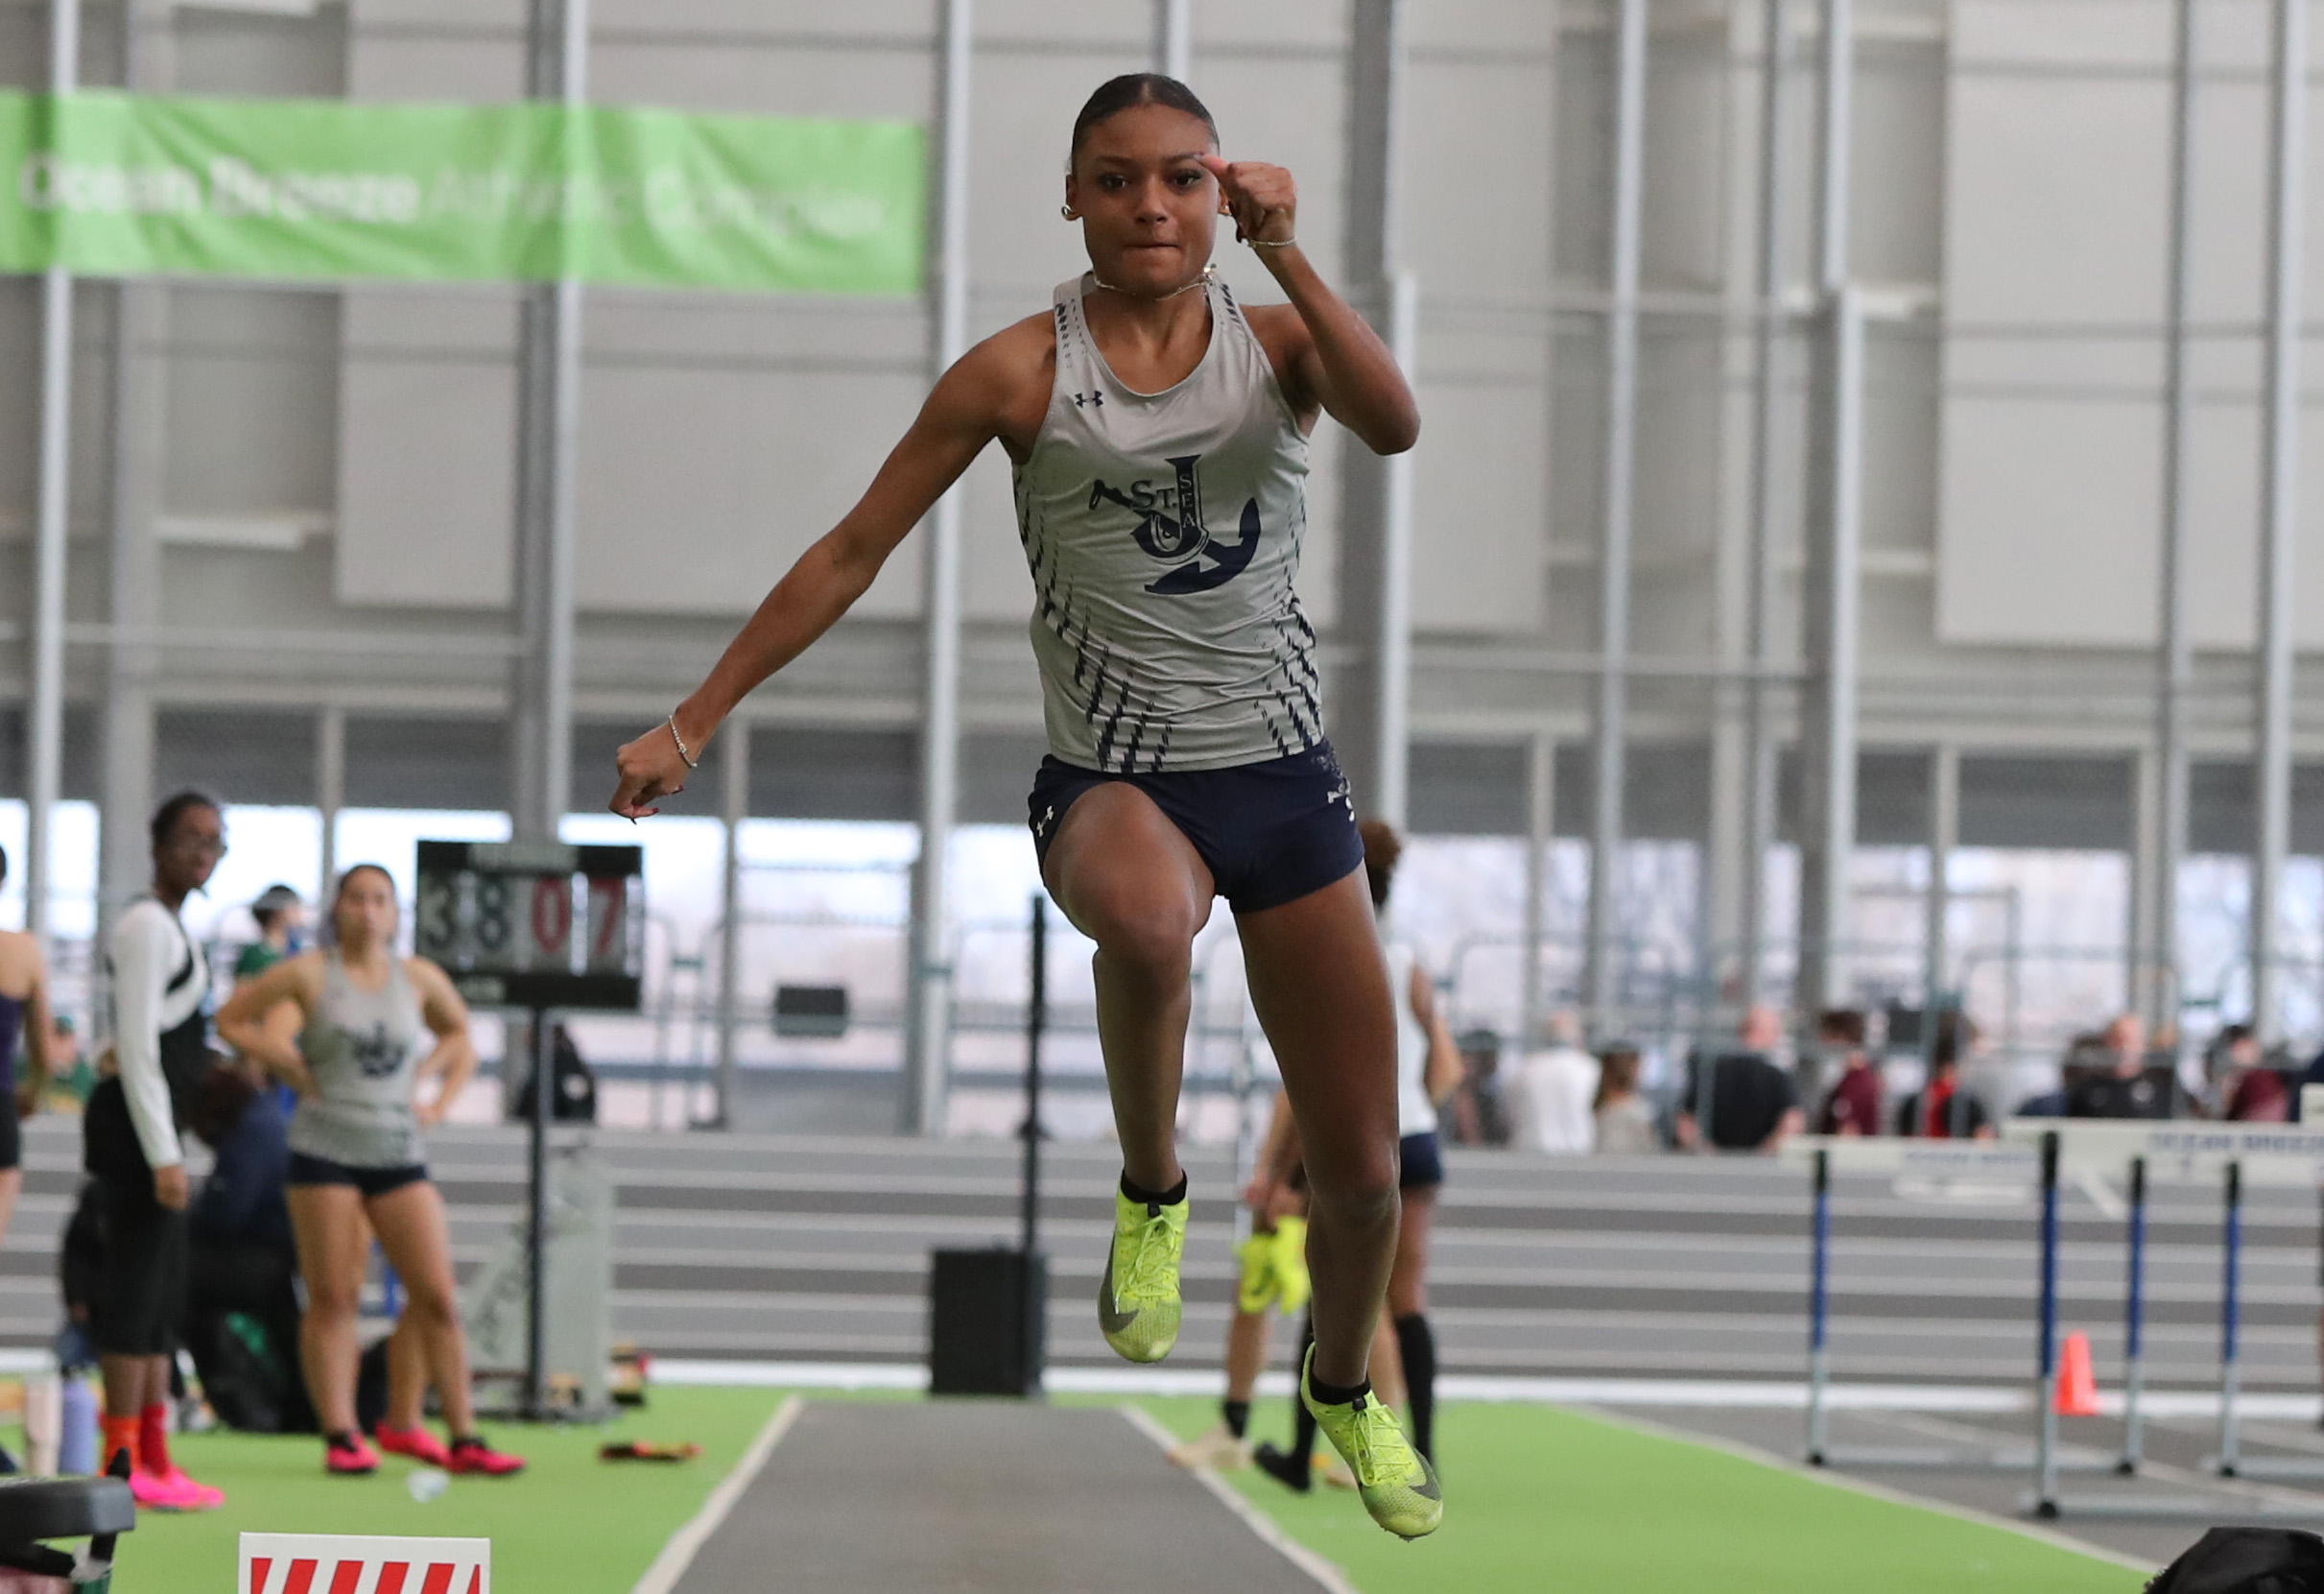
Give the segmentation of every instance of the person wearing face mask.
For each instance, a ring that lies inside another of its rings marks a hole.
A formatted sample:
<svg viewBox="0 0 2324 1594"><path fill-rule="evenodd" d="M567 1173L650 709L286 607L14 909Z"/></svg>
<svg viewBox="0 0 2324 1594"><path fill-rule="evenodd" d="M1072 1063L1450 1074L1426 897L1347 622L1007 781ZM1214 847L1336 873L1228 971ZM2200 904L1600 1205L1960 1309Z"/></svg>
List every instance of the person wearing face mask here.
<svg viewBox="0 0 2324 1594"><path fill-rule="evenodd" d="M170 1459L167 1416L170 1371L187 1294L189 1185L179 1135L212 1062L206 1013L210 984L207 963L179 917L186 898L205 886L225 850L223 814L216 802L197 792L181 792L161 804L151 821L153 890L120 915L108 942L114 1026L113 1067L91 1093L83 1122L83 1167L98 1183L105 1261L90 1323L105 1385L103 1468L127 1454L132 1493L140 1507L171 1511L206 1510L225 1504L222 1491L192 1480Z"/></svg>
<svg viewBox="0 0 2324 1594"><path fill-rule="evenodd" d="M373 1434L381 1449L461 1474L506 1476L523 1469L520 1459L492 1449L476 1431L464 1336L459 1317L445 1206L425 1167L422 1130L439 1122L476 1067L466 1007L438 964L396 953L398 905L391 878L377 865L358 865L342 876L329 912L330 945L279 963L237 990L219 1015L221 1035L297 1093L289 1131L289 1207L308 1304L300 1331L301 1363L325 1442L324 1470L335 1475L368 1475L379 1467L378 1454L358 1429L355 1409L359 1358L355 1315L373 1233L409 1297L397 1333L404 1353L391 1355L388 1415ZM451 1438L448 1447L420 1423L426 1383L434 1384ZM294 1006L304 1024L287 1042L270 1015Z"/></svg>

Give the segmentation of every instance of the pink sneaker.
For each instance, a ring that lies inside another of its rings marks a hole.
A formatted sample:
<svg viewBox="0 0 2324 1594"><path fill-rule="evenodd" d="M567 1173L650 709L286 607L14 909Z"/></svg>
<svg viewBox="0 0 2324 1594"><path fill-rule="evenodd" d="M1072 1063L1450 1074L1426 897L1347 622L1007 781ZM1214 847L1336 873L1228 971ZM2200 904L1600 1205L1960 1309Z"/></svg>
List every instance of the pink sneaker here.
<svg viewBox="0 0 2324 1594"><path fill-rule="evenodd" d="M451 1457L447 1447L423 1426L416 1424L409 1428L394 1428L383 1423L374 1429L373 1436L381 1451L405 1457L434 1467L449 1469Z"/></svg>
<svg viewBox="0 0 2324 1594"><path fill-rule="evenodd" d="M130 1481L133 1500L139 1508L163 1511L189 1511L214 1509L225 1502L223 1492L197 1484L181 1471L174 1468L169 1474L158 1474L140 1468L132 1470Z"/></svg>
<svg viewBox="0 0 2324 1594"><path fill-rule="evenodd" d="M379 1456L358 1432L344 1436L344 1443L327 1439L324 1458L326 1474L344 1476L367 1476L376 1472L379 1464Z"/></svg>
<svg viewBox="0 0 2324 1594"><path fill-rule="evenodd" d="M226 1497L222 1489L199 1483L181 1470L173 1466L170 1476L172 1483L189 1493L191 1503L187 1509L201 1511L214 1510L225 1506Z"/></svg>
<svg viewBox="0 0 2324 1594"><path fill-rule="evenodd" d="M508 1476L523 1471L525 1464L522 1459L490 1449L480 1438L471 1436L457 1439L450 1448L448 1469L452 1473L489 1476Z"/></svg>

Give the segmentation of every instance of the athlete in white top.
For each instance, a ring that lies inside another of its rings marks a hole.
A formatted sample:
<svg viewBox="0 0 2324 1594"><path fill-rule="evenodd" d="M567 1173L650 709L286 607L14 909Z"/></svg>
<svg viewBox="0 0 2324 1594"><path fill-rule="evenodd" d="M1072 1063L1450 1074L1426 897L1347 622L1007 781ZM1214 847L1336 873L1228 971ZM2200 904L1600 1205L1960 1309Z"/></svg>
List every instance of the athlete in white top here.
<svg viewBox="0 0 2324 1594"><path fill-rule="evenodd" d="M107 944L113 989L113 1069L93 1090L83 1117L83 1166L103 1189L107 1241L104 1274L91 1320L106 1393L104 1464L128 1452L130 1490L140 1505L175 1510L209 1509L224 1504L223 1492L193 1481L170 1460L166 1418L170 1368L185 1305L189 1243L185 1214L190 1193L178 1129L211 1060L205 1009L210 987L206 961L178 919L185 898L205 886L226 847L222 812L209 798L189 791L164 801L152 820L153 893L123 912Z"/></svg>
<svg viewBox="0 0 2324 1594"><path fill-rule="evenodd" d="M1365 1385L1366 1358L1393 1258L1398 1211L1394 1006L1362 874L1350 797L1321 734L1311 637L1293 596L1307 437L1325 411L1377 453L1410 449L1420 430L1416 402L1387 348L1297 247L1297 188L1282 167L1221 158L1214 120L1183 83L1139 73L1103 84L1076 121L1063 197L1091 268L1046 310L989 337L947 370L859 504L785 575L699 688L664 723L619 750L613 811L637 819L680 786L700 750L744 696L804 651L865 592L887 559L987 444L998 440L1016 466L1020 533L1039 594L1034 629L1052 746L1029 807L1046 882L1072 922L1094 940L1100 1026L1125 1168L1099 1306L1107 1342L1130 1360L1159 1360L1176 1338L1185 1201L1174 1133L1190 1005L1191 944L1221 893L1237 914L1254 1004L1279 1060L1307 1151L1316 1344L1302 1381L1337 1448L1365 1457L1356 1470L1374 1519L1407 1537L1434 1530L1443 1509L1434 1476ZM1207 277L1218 221L1226 215L1289 301L1243 308Z"/></svg>

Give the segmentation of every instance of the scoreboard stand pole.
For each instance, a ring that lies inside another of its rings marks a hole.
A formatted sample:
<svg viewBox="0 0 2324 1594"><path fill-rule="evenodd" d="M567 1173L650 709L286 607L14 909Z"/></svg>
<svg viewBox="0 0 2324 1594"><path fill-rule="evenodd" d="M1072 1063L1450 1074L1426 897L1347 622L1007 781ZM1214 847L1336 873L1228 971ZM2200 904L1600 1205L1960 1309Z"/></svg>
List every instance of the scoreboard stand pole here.
<svg viewBox="0 0 2324 1594"><path fill-rule="evenodd" d="M529 1192L527 1246L528 1344L524 1415L531 1421L554 1420L548 1388L546 1273L548 1178L546 1156L554 1086L555 1046L550 1009L532 1008L533 1091L529 1126L528 1171Z"/></svg>
<svg viewBox="0 0 2324 1594"><path fill-rule="evenodd" d="M528 1420L590 1420L605 1414L557 1405L550 1387L547 1261L550 1198L547 1154L557 1083L554 1014L578 1011L637 1012L642 1005L645 946L644 850L636 845L420 841L416 848L417 881L414 917L414 951L439 964L471 1006L530 1014L533 1095L529 1122L526 1236L527 1340L522 1398L515 1416ZM515 1059L504 1052L504 1087Z"/></svg>

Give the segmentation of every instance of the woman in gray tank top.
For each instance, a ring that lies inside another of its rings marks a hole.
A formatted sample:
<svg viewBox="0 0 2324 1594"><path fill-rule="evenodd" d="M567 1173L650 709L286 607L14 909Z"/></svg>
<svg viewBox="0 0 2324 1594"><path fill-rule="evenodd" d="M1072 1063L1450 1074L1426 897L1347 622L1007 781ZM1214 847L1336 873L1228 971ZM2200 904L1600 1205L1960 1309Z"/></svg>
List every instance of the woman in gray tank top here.
<svg viewBox="0 0 2324 1594"><path fill-rule="evenodd" d="M715 730L747 694L803 652L868 589L885 560L989 442L998 441L1013 463L1018 531L1037 595L1031 628L1050 746L1028 808L1045 883L1073 923L1093 939L1101 1034L1125 1166L1098 1303L1102 1333L1129 1361L1159 1361L1178 1331L1186 1183L1174 1146L1195 940L1221 895L1236 915L1253 999L1293 1105L1310 1183L1315 1343L1301 1387L1381 1526L1409 1538L1434 1530L1443 1510L1434 1473L1368 1391L1365 1366L1397 1240L1398 1152L1395 1009L1364 881L1351 793L1323 736L1316 637L1295 596L1310 432L1327 412L1375 453L1403 452L1418 439L1418 408L1389 351L1298 248L1296 184L1282 167L1221 158L1215 121L1182 83L1138 73L1103 84L1073 127L1062 214L1079 225L1090 270L1057 288L1051 307L991 336L947 369L859 504L782 578L704 681L664 722L620 750L613 811L637 820L681 787ZM1221 215L1288 302L1245 307L1209 270Z"/></svg>
<svg viewBox="0 0 2324 1594"><path fill-rule="evenodd" d="M357 1308L374 1232L404 1287L408 1300L390 1349L390 1409L374 1436L382 1448L457 1472L497 1475L521 1469L521 1461L489 1448L476 1434L444 1205L425 1168L422 1129L439 1121L476 1068L465 1006L443 972L428 960L397 956L398 907L391 878L378 866L362 865L343 875L330 912L331 946L283 961L238 987L216 1019L220 1035L298 1093L290 1128L289 1202L307 1298L300 1347L309 1392L323 1428L327 1472L363 1475L376 1470L379 1457L356 1427ZM422 1426L422 1402L432 1382L453 1437L448 1448ZM266 1021L283 1004L295 1004L304 1021L293 1042Z"/></svg>

